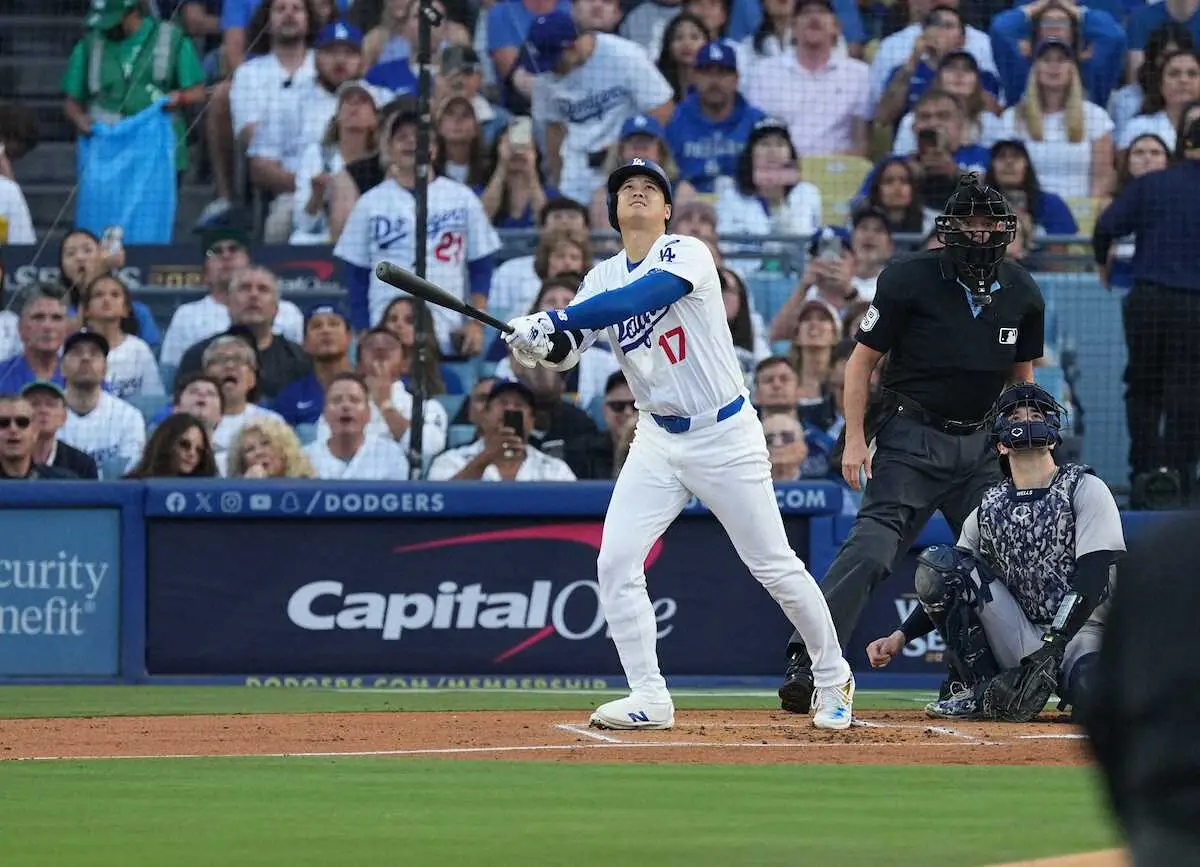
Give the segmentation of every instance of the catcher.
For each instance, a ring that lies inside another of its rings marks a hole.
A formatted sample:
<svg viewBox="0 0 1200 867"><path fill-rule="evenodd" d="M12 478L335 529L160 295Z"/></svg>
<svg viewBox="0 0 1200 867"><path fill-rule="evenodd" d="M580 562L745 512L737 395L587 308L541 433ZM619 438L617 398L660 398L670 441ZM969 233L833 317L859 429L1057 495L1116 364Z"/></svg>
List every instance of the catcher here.
<svg viewBox="0 0 1200 867"><path fill-rule="evenodd" d="M936 628L943 638L951 673L936 700L925 707L931 717L1027 722L1043 710L1052 692L1073 708L1088 691L1090 674L1096 661L1118 558L1126 550L1119 513L1108 487L1084 464L1056 465L1051 451L1060 443L1065 409L1043 388L1027 382L1006 388L994 405L987 419L1006 479L988 489L979 507L967 518L956 547L932 546L921 553L915 574L915 588L920 604L897 631L868 645L868 659L875 668L886 666L907 642Z"/></svg>

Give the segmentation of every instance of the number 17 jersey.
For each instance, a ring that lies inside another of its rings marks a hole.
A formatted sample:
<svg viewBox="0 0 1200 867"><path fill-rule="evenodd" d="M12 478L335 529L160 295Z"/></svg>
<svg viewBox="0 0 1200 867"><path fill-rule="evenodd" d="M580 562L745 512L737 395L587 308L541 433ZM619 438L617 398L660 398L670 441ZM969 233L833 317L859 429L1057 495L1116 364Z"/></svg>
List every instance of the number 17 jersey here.
<svg viewBox="0 0 1200 867"><path fill-rule="evenodd" d="M637 409L663 415L689 417L717 410L747 391L728 325L717 268L708 246L694 237L663 234L640 263L630 263L624 251L596 265L586 276L573 304L625 286L656 270L679 276L691 286L691 291L669 306L638 315L605 329L610 343L636 401ZM593 332L585 335L585 347L598 336Z"/></svg>

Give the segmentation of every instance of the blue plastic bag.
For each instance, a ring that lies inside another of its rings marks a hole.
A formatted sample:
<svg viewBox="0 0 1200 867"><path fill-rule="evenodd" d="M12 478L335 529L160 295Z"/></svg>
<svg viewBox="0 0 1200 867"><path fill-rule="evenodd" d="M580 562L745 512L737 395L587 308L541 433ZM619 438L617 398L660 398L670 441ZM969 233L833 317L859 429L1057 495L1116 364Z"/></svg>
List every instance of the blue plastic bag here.
<svg viewBox="0 0 1200 867"><path fill-rule="evenodd" d="M171 243L177 202L176 175L174 160L176 145L170 114L163 109L165 98L136 115L113 124L93 123L92 136L80 139L77 151L78 189L75 224L99 236L107 226L118 225L123 228L125 245Z"/></svg>

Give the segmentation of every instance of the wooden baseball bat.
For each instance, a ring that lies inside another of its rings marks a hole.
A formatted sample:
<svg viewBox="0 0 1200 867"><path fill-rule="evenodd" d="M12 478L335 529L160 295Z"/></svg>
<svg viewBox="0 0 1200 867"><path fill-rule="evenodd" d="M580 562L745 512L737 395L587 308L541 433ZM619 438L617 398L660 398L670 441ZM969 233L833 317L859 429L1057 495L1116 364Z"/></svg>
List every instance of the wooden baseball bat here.
<svg viewBox="0 0 1200 867"><path fill-rule="evenodd" d="M445 290L407 270L387 261L378 263L375 270L376 276L382 281L430 303L462 314L505 333L511 333L514 329L506 323L487 313L471 306Z"/></svg>

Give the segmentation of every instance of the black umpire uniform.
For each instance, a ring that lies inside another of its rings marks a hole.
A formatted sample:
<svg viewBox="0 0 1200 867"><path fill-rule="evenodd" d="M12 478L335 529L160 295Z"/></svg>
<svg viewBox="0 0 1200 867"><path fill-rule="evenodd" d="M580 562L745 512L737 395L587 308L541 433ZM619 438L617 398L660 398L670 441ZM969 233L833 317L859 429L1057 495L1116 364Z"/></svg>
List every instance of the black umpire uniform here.
<svg viewBox="0 0 1200 867"><path fill-rule="evenodd" d="M879 277L877 293L856 335L855 355L866 359L865 377L886 353L881 393L866 410L863 435L868 446L874 443L871 472L854 528L821 583L843 648L847 644L871 595L912 545L933 513L940 509L956 535L987 489L1001 477L984 422L991 407L1009 379L1031 380L1031 361L1043 355L1044 302L1036 284L1022 267L1003 256L1016 231L1016 219L1003 195L969 175L961 181L936 224L945 249L918 253L885 268ZM810 660L798 633L789 641L787 677L779 692L783 709L807 714L813 687Z"/></svg>
<svg viewBox="0 0 1200 867"><path fill-rule="evenodd" d="M1104 267L1113 242L1127 233L1137 235L1133 265L1134 286L1122 305L1128 356L1125 404L1130 443L1131 507L1148 507L1143 489L1148 477L1162 466L1177 473L1182 495L1189 497L1196 495L1196 467L1200 454L1200 309L1200 251L1196 244L1200 223L1200 103L1190 105L1181 120L1176 165L1133 179L1097 221L1093 239L1096 261Z"/></svg>

